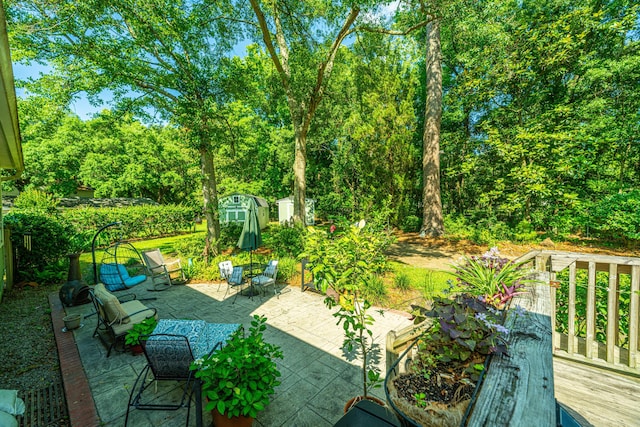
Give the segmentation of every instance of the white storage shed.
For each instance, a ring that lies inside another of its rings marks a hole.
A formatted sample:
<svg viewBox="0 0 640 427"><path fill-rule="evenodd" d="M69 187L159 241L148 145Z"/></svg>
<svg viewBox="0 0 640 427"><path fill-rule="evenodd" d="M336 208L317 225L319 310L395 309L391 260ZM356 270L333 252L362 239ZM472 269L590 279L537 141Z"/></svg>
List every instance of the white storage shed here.
<svg viewBox="0 0 640 427"><path fill-rule="evenodd" d="M294 209L294 204L293 195L288 197L277 200L279 221L281 224L287 221L291 221L293 217ZM315 200L306 198L305 201L306 221L307 225L314 225L315 221Z"/></svg>

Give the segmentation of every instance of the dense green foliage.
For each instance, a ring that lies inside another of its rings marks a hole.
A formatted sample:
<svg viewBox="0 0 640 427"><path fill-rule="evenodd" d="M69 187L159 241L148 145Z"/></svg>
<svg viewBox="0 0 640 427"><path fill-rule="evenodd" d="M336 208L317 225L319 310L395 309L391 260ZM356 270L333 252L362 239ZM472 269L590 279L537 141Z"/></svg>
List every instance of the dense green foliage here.
<svg viewBox="0 0 640 427"><path fill-rule="evenodd" d="M280 384L279 378L281 374L278 367L277 359L283 359L283 354L281 348L264 340L263 334L266 329L266 317L254 315L248 333L239 328L221 348L209 355L192 363L191 369L195 371L194 376L202 382L202 394L208 401L206 409L210 411L216 410L229 418L243 416L254 418L268 405L276 387Z"/></svg>
<svg viewBox="0 0 640 427"><path fill-rule="evenodd" d="M412 0L390 6L386 1L326 2L275 1L273 10L289 10L282 17L283 33L292 44L288 87L256 30L254 13L246 2L230 2L236 10L217 10L220 19L204 21L203 2L192 2L191 21L167 2L147 0L143 5L164 4L180 28L186 48L196 57L191 67L181 62L184 52L163 51L156 39L159 17L150 11L150 24L138 30L146 36L134 41L125 34L106 52L124 50L110 62L102 58L97 75L95 64L79 74L64 49L38 52L54 35L36 27L31 7L45 5L41 0L14 0L7 2L10 34L17 59L25 62L42 59L53 61L56 72L35 81L24 83L30 96L20 104L27 171L19 187L40 187L56 195L71 194L78 185L91 185L100 194L110 196L144 195L160 202L196 204L201 192L198 167L203 140L215 161L216 192L224 196L236 191L257 194L272 202L293 192L294 177L292 166L299 121L306 123L306 195L316 200L316 215L328 219L384 216L384 222L411 231L422 216L422 139L425 103L424 29L419 26L408 35L393 37L378 29L416 26L423 13ZM640 30L640 5L632 1L601 2L596 0L482 1L455 0L425 5L440 17L443 70L443 111L440 150L442 200L447 234L489 244L501 239L531 241L542 235L562 238L574 233L627 241L638 241L636 216L640 181ZM95 99L108 80L116 88L114 109L84 123L69 113L69 103L78 90L87 90ZM321 103L312 96L323 56L349 9L356 6L362 8L346 44L337 49L330 80L322 80ZM150 105L173 121L146 127L122 112L123 106L148 120L141 105ZM72 29L92 24L91 5L80 8L60 1L78 15L78 22L64 21ZM147 76L154 90L129 93L137 75ZM230 53L231 45L243 37L253 42L240 57ZM202 42L200 29L187 30L191 22L201 23L217 46ZM155 89L160 87L179 93L175 105ZM125 2L115 2L113 8L130 20ZM96 33L86 32L88 40L107 29L96 24ZM309 112L314 120L305 121L294 112ZM160 48L153 62L143 55ZM272 35L277 31L269 14L267 21ZM166 63L176 66L160 73ZM213 63L204 53L220 60Z"/></svg>
<svg viewBox="0 0 640 427"><path fill-rule="evenodd" d="M176 205L145 205L143 206L136 206L113 208L84 208L66 209L60 213L68 222L74 224L77 232L89 234L110 223L117 222L122 223L117 227L118 239L127 240L135 238L149 238L193 230L194 211L184 206Z"/></svg>
<svg viewBox="0 0 640 427"><path fill-rule="evenodd" d="M30 209L11 212L4 217L5 226L10 230L17 270L15 280L16 282L27 281L35 281L43 284L60 283L65 275L64 257L69 251L71 238L74 233L73 227L58 215L53 215L37 210Z"/></svg>

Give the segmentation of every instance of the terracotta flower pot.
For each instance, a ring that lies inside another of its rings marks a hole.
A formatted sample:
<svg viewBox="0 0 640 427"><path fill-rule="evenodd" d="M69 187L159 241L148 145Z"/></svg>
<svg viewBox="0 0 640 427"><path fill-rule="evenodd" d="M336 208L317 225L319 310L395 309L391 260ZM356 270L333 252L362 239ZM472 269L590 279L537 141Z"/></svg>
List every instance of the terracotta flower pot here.
<svg viewBox="0 0 640 427"><path fill-rule="evenodd" d="M138 355L143 354L143 349L141 345L139 344L135 344L130 347L131 351L133 355Z"/></svg>
<svg viewBox="0 0 640 427"><path fill-rule="evenodd" d="M234 417L230 418L225 414L220 414L216 409L212 410L213 424L216 427L251 427L253 423L254 418L243 416Z"/></svg>

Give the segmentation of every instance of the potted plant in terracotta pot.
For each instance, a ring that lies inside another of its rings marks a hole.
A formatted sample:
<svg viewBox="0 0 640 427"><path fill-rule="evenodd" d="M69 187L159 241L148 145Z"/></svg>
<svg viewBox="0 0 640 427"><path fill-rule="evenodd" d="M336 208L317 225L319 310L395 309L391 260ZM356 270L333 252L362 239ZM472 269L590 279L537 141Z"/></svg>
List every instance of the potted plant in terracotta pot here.
<svg viewBox="0 0 640 427"><path fill-rule="evenodd" d="M275 361L283 357L280 347L264 341L263 333L266 328L266 317L254 315L248 335L242 330L236 331L223 347L204 358L196 360L190 368L195 371L194 375L201 381L202 393L208 402L205 409L212 411L215 426L251 426L258 413L270 403L270 397L280 383L278 379L281 375Z"/></svg>
<svg viewBox="0 0 640 427"><path fill-rule="evenodd" d="M333 315L344 328L343 352L348 361L360 357L362 369L362 395L352 398L345 406L345 413L360 400L365 399L372 400L384 406L384 402L370 395L370 390L381 386L382 382L381 374L375 360L377 351L370 328L375 319L366 311L371 307L368 297L368 290L376 275L382 273L386 267L386 259L383 252L392 239L385 233L377 230L361 220L358 224L339 227L330 230L330 236L323 230L310 229L306 237L304 258L308 259L313 271L315 281L323 292L328 293L324 304L331 309L338 309Z"/></svg>
<svg viewBox="0 0 640 427"><path fill-rule="evenodd" d="M134 355L141 354L143 351L139 339L142 336L151 335L157 325L157 319L153 316L143 320L143 321L132 326L132 328L126 333L125 338L125 345L128 345Z"/></svg>

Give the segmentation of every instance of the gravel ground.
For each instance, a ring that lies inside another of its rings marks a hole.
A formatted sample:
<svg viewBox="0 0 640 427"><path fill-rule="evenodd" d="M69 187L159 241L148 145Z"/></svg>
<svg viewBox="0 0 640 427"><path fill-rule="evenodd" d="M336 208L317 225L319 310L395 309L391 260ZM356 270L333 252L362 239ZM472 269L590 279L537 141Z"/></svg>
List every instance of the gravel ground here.
<svg viewBox="0 0 640 427"><path fill-rule="evenodd" d="M42 286L34 287L25 286L21 289L14 289L5 293L0 304L0 359L2 366L0 373L0 389L16 389L24 395L27 391L41 389L61 380L57 351L53 333L48 298L48 294L55 291L55 287L46 287Z"/></svg>

